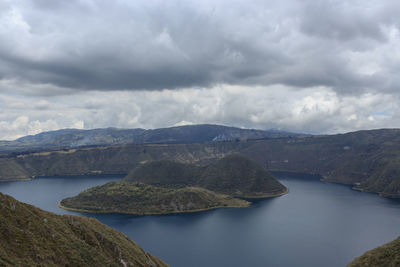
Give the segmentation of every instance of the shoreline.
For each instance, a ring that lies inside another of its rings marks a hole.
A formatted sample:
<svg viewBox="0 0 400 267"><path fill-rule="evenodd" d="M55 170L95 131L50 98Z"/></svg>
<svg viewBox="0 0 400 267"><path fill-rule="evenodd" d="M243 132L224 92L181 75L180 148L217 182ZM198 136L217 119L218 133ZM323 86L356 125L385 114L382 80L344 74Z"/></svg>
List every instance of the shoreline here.
<svg viewBox="0 0 400 267"><path fill-rule="evenodd" d="M229 208L247 208L251 206L252 204L250 201L249 204L245 206L218 206L207 208L193 210L179 211L168 212L150 213L152 212L146 213L122 212L123 211L94 211L82 209L65 207L59 202L57 206L62 209L69 211L84 213L99 214L122 214L140 216L147 216L168 215L175 214L188 213L192 213L208 211L216 209Z"/></svg>
<svg viewBox="0 0 400 267"><path fill-rule="evenodd" d="M248 200L255 199L253 200L260 199L264 199L276 197L282 196L289 193L289 188L285 187L285 190L283 192L273 193L266 194L258 196L234 196L234 197L242 199L250 199Z"/></svg>
<svg viewBox="0 0 400 267"><path fill-rule="evenodd" d="M4 180L0 180L0 182L8 182L23 181L30 181L34 179L33 177L31 178L20 178L10 179Z"/></svg>
<svg viewBox="0 0 400 267"><path fill-rule="evenodd" d="M272 198L282 196L290 192L286 186L284 192L275 193L259 196L247 196L235 197L243 200L249 200L248 205L238 206L229 205L225 206L218 206L206 208L191 210L180 211L164 212L145 212L141 213L117 211L97 211L75 208L67 207L61 204L61 200L57 205L58 207L65 210L70 211L83 213L100 214L123 214L139 216L165 215L175 214L188 213L192 213L208 211L216 209L229 208L248 208L253 204L251 200Z"/></svg>

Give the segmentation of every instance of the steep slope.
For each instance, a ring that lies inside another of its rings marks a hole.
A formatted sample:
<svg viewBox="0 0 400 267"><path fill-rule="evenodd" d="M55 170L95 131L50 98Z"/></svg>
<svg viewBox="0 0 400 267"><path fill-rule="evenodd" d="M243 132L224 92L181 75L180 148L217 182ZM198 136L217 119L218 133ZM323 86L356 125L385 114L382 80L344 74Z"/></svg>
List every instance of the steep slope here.
<svg viewBox="0 0 400 267"><path fill-rule="evenodd" d="M16 159L8 158L0 158L0 181L13 180L20 180L29 179L30 177L29 173L20 165L14 160Z"/></svg>
<svg viewBox="0 0 400 267"><path fill-rule="evenodd" d="M394 267L400 266L400 238L397 239L389 243L382 246L366 252L366 253L356 259L347 266L349 267L373 267L377 266Z"/></svg>
<svg viewBox="0 0 400 267"><path fill-rule="evenodd" d="M247 207L250 203L246 201L237 199L226 195L217 194L204 188L194 187L187 187L178 189L157 187L141 183L123 181L113 182L104 185L91 188L74 197L61 200L60 207L67 209L90 212L113 213L124 213L140 215L169 214L168 213L190 212L206 210L224 207Z"/></svg>
<svg viewBox="0 0 400 267"><path fill-rule="evenodd" d="M378 130L362 131L344 134L328 136L318 136L296 139L284 139L273 141L269 140L265 142L255 142L250 146L241 151L257 161L266 164L268 169L320 174L327 181L355 185L355 189L368 192L375 192L387 197L400 197L400 178L399 174L400 162L400 129L382 129Z"/></svg>
<svg viewBox="0 0 400 267"><path fill-rule="evenodd" d="M127 237L121 233L106 226L95 219L72 216L62 216L41 210L33 206L19 202L12 198L0 193L0 266L7 266L169 266L157 258L147 253Z"/></svg>
<svg viewBox="0 0 400 267"><path fill-rule="evenodd" d="M126 181L133 181L145 183L150 184L155 186L170 187L179 188L183 187L199 185L198 183L201 175L205 168L192 164L182 163L165 160L157 161L148 162L139 166L131 171L125 178Z"/></svg>
<svg viewBox="0 0 400 267"><path fill-rule="evenodd" d="M125 179L129 181L136 181L158 186L169 187L175 187L198 186L214 191L218 193L227 194L238 197L268 197L282 194L286 192L286 188L281 184L271 175L255 162L242 155L236 153L227 156L208 166L199 166L174 162L163 161L146 163L133 170Z"/></svg>
<svg viewBox="0 0 400 267"><path fill-rule="evenodd" d="M236 153L227 156L208 166L202 174L200 179L197 185L220 193L229 194L238 197L254 198L267 197L284 194L288 190L281 184L269 173L258 164L247 157Z"/></svg>

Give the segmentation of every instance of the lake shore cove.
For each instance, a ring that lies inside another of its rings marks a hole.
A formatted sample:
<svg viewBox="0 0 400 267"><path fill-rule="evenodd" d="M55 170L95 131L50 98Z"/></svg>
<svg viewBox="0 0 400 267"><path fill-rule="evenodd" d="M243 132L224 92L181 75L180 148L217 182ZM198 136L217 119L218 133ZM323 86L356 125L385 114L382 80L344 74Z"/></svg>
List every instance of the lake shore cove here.
<svg viewBox="0 0 400 267"><path fill-rule="evenodd" d="M247 207L252 204L244 199L268 198L286 194L288 190L260 166L246 157L238 154L233 154L207 166L198 166L191 164L186 164L167 161L158 161L146 163L133 170L123 181L113 182L86 190L74 197L64 199L59 203L59 207L68 210L93 213L121 213L139 215L153 215L188 212L196 212L219 208L238 208Z"/></svg>

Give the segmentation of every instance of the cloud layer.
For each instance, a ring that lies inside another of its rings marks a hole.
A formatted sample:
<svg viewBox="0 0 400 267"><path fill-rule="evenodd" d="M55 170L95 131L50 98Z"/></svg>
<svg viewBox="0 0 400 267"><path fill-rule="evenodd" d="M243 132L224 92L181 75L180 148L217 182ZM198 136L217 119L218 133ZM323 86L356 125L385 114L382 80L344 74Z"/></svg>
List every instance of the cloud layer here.
<svg viewBox="0 0 400 267"><path fill-rule="evenodd" d="M400 35L400 5L399 1L357 0L305 0L199 1L159 0L139 1L73 0L69 1L23 0L2 0L0 7L0 139L67 127L161 127L187 123L217 123L266 129L271 127L298 131L328 133L378 127L399 127L398 112L400 81Z"/></svg>
<svg viewBox="0 0 400 267"><path fill-rule="evenodd" d="M73 128L94 128L109 127L134 128L139 127L143 128L166 127L178 125L207 123L220 124L226 124L240 127L266 129L272 128L309 133L333 133L350 131L362 129L400 126L400 115L399 99L387 94L365 94L357 96L341 96L329 88L316 88L305 90L296 90L285 86L263 87L222 86L209 89L191 89L152 91L116 91L112 93L99 91L84 92L76 94L51 97L51 102L48 98L40 97L0 96L0 139L14 139L26 134L34 134L44 131L68 127Z"/></svg>
<svg viewBox="0 0 400 267"><path fill-rule="evenodd" d="M54 86L79 90L95 89L100 90L147 90L184 88L196 86L211 87L219 84L262 85L282 84L302 88L317 86L327 86L338 92L347 94L370 91L394 91L400 86L395 71L399 66L400 53L398 33L400 6L396 1L353 1L348 0L312 1L177 1L121 1L90 0L58 1L3 1L0 16L0 75L1 79L21 80L35 84L50 84Z"/></svg>

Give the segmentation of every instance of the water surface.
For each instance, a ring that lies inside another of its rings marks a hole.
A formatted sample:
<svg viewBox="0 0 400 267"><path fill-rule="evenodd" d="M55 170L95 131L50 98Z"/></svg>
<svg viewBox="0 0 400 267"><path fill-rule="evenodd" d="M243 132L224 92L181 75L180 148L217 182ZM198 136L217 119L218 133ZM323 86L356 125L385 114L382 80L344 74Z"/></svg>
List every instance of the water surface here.
<svg viewBox="0 0 400 267"><path fill-rule="evenodd" d="M289 194L276 198L258 201L249 208L239 209L220 209L206 212L158 216L137 216L113 214L97 214L93 215L67 211L58 208L57 203L63 198L72 196L89 187L120 179L122 176L94 176L37 178L31 181L0 182L0 191L11 195L19 200L59 214L74 214L95 217L104 223L125 233L146 250L164 260L172 266L182 267L191 266L306 266L344 266L365 251L392 240L400 235L400 202L365 193L355 191L346 186L321 182L315 179L286 174L277 174L278 179L290 189Z"/></svg>

